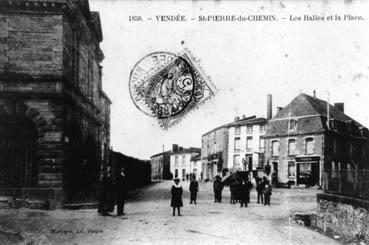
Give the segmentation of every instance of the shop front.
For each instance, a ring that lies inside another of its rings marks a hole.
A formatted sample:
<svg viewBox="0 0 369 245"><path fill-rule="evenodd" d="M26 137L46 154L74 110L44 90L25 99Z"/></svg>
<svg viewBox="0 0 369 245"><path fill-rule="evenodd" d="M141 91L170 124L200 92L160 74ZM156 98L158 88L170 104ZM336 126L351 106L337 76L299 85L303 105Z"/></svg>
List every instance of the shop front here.
<svg viewBox="0 0 369 245"><path fill-rule="evenodd" d="M319 170L320 156L300 156L295 158L297 168L296 173L296 174L297 185L304 184L302 185L311 186L318 185L319 183Z"/></svg>

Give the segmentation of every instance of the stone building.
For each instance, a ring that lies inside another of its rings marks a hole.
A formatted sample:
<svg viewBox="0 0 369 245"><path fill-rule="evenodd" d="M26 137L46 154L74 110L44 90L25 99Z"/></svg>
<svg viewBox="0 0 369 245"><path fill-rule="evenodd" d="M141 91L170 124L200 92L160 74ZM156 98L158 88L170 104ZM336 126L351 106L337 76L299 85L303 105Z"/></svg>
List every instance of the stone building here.
<svg viewBox="0 0 369 245"><path fill-rule="evenodd" d="M266 133L267 119L254 116L250 117L238 119L237 117L233 123L228 124L228 132L229 136L228 147L228 168L230 172L234 172L238 170L250 170L256 173L257 169L263 169L264 161L264 139L260 137Z"/></svg>
<svg viewBox="0 0 369 245"><path fill-rule="evenodd" d="M88 202L95 200L98 177L100 169L108 161L110 126L110 100L102 90L102 68L100 64L104 57L99 45L102 40L102 34L99 13L90 11L88 0L17 0L17 1L0 1L0 195L40 199L50 201L50 208L61 207L66 203L79 202Z"/></svg>
<svg viewBox="0 0 369 245"><path fill-rule="evenodd" d="M195 157L201 155L201 150L200 148L190 147L189 148L177 147L175 144L172 151L170 155L170 171L173 175L173 178L179 178L183 180L189 179L190 175L190 174L194 174L198 177L201 173L200 170L201 166L195 166L190 164L194 161L190 161Z"/></svg>
<svg viewBox="0 0 369 245"><path fill-rule="evenodd" d="M213 180L216 175L222 176L226 174L228 165L228 129L227 124L211 130L206 133L202 135L201 157L203 165L203 175L205 179Z"/></svg>
<svg viewBox="0 0 369 245"><path fill-rule="evenodd" d="M171 151L165 151L151 156L150 162L151 166L151 179L154 180L158 180L171 179L170 170L170 155Z"/></svg>
<svg viewBox="0 0 369 245"><path fill-rule="evenodd" d="M313 185L323 185L323 174L325 170L338 168L353 169L366 163L367 161L367 156L364 152L368 145L367 129L344 113L344 108L343 103L329 104L325 101L315 98L315 92L313 97L306 94L300 94L290 102L287 106L283 108L268 122L266 135L264 136L265 142L266 158L266 162L270 167L272 174L272 181L276 183L283 183Z"/></svg>

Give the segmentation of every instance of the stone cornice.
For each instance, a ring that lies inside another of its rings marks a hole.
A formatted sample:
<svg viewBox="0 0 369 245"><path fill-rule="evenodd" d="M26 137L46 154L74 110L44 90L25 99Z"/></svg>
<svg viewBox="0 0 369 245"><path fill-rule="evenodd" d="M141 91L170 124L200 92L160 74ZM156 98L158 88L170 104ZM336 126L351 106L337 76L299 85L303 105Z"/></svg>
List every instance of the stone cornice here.
<svg viewBox="0 0 369 245"><path fill-rule="evenodd" d="M93 38L92 43L99 44L101 37L97 37L100 35L96 31L91 19L88 20L86 16L82 12L79 7L70 0L0 0L0 13L19 13L42 14L58 14L66 16L71 22L75 27L82 28L83 24L89 29L90 33L93 33L92 38ZM98 46L98 54L103 57L102 52Z"/></svg>

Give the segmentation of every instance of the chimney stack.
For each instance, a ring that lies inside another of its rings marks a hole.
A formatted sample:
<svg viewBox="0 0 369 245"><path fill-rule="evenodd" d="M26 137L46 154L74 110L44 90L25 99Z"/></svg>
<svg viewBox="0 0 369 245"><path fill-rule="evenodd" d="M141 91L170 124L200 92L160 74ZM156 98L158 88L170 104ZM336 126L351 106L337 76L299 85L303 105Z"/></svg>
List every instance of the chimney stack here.
<svg viewBox="0 0 369 245"><path fill-rule="evenodd" d="M236 122L240 120L240 118L241 117L237 116L235 117L234 118L234 122Z"/></svg>
<svg viewBox="0 0 369 245"><path fill-rule="evenodd" d="M246 115L244 113L241 118L242 118L242 120L246 119Z"/></svg>
<svg viewBox="0 0 369 245"><path fill-rule="evenodd" d="M284 107L276 107L277 113L281 111L283 108Z"/></svg>
<svg viewBox="0 0 369 245"><path fill-rule="evenodd" d="M334 103L334 108L344 113L344 103Z"/></svg>
<svg viewBox="0 0 369 245"><path fill-rule="evenodd" d="M173 153L178 152L178 145L176 144L172 144L172 152L175 152Z"/></svg>
<svg viewBox="0 0 369 245"><path fill-rule="evenodd" d="M267 94L267 120L270 120L272 117L272 96L271 94Z"/></svg>
<svg viewBox="0 0 369 245"><path fill-rule="evenodd" d="M316 90L313 90L313 97L316 98Z"/></svg>

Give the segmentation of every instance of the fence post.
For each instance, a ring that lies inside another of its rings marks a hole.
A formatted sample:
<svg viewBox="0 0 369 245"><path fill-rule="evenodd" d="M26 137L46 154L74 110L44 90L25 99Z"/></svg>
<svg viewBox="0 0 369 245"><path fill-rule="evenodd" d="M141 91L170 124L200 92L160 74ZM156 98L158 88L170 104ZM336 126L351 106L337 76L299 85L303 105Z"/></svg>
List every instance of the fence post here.
<svg viewBox="0 0 369 245"><path fill-rule="evenodd" d="M354 181L354 192L355 194L358 193L357 190L358 176L359 178L358 173L358 166L359 165L355 164L355 168Z"/></svg>
<svg viewBox="0 0 369 245"><path fill-rule="evenodd" d="M339 184L338 189L338 193L341 194L342 190L342 178L341 174L342 176L341 167L341 162L338 162L338 170L337 168L338 174L338 186Z"/></svg>

